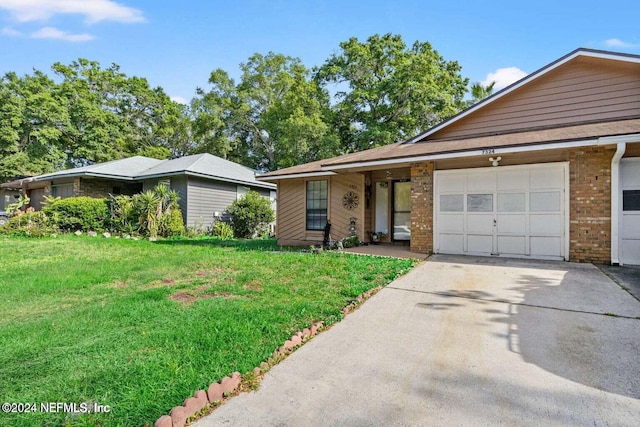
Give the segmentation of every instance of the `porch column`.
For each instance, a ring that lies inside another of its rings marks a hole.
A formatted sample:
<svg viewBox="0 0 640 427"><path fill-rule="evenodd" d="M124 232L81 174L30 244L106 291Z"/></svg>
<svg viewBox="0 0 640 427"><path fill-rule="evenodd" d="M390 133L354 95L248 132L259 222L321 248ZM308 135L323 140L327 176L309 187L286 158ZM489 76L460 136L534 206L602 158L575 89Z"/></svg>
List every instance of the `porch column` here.
<svg viewBox="0 0 640 427"><path fill-rule="evenodd" d="M426 162L415 163L411 165L411 235L410 248L411 252L429 254L433 252L433 173L434 167L433 162L428 161Z"/></svg>

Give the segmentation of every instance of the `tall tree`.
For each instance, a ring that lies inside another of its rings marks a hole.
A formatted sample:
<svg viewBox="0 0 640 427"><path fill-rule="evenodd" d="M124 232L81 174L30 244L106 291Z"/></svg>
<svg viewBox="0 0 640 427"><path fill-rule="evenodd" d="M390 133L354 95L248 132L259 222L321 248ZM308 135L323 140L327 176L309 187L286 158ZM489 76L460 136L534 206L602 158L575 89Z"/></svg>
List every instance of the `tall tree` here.
<svg viewBox="0 0 640 427"><path fill-rule="evenodd" d="M60 96L55 83L41 71L35 71L33 75L19 77L14 73L8 73L0 79L0 179L4 181L19 176L25 176L55 171L63 167L66 159L66 155L60 143L64 130L69 124L66 98Z"/></svg>
<svg viewBox="0 0 640 427"><path fill-rule="evenodd" d="M462 99L466 91L468 80L462 77L460 65L454 61L447 61L427 42L415 42L409 49L399 35L386 34L370 36L364 43L354 37L340 44L341 51L333 55L321 66L315 70L315 79L325 88L332 86L336 89L333 122L339 132L345 151L356 151L392 143L412 136L461 110L465 105Z"/></svg>
<svg viewBox="0 0 640 427"><path fill-rule="evenodd" d="M208 93L199 89L198 96L192 103L194 114L194 135L206 150L257 169L270 170L286 167L335 155L339 148L338 138L327 123L325 118L329 111L329 96L310 76L310 72L298 59L271 52L267 55L255 54L246 62L240 65L242 73L240 80L237 84L222 69L212 72L209 82L212 86Z"/></svg>

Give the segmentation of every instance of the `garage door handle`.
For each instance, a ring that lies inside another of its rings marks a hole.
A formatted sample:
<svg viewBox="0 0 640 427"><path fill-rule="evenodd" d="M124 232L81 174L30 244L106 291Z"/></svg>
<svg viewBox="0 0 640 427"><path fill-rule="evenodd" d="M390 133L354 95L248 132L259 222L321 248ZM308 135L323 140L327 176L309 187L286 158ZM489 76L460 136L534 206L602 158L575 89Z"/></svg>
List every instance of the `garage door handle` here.
<svg viewBox="0 0 640 427"><path fill-rule="evenodd" d="M494 226L498 225L497 224L497 223L496 219L493 220Z"/></svg>

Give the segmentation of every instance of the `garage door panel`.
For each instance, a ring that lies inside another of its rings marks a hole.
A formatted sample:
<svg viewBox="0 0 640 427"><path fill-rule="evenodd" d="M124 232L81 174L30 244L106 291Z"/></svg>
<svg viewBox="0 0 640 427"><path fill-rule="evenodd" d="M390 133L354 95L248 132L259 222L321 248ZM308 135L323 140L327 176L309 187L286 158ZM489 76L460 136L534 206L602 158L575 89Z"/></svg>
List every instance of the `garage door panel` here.
<svg viewBox="0 0 640 427"><path fill-rule="evenodd" d="M522 214L507 215L503 215L497 214L497 231L500 235L502 233L525 234L526 232L526 215Z"/></svg>
<svg viewBox="0 0 640 427"><path fill-rule="evenodd" d="M498 253L502 254L519 255L525 255L526 245L526 240L525 236L498 236Z"/></svg>
<svg viewBox="0 0 640 427"><path fill-rule="evenodd" d="M535 168L530 170L530 189L534 190L537 189L553 189L563 187L564 179L564 172L562 168L555 167L553 168Z"/></svg>
<svg viewBox="0 0 640 427"><path fill-rule="evenodd" d="M447 214L445 215L441 214L440 218L439 227L440 231L444 233L461 233L464 228L464 215L460 214L452 215L454 214Z"/></svg>
<svg viewBox="0 0 640 427"><path fill-rule="evenodd" d="M464 190L466 177L463 175L459 175L450 174L446 175L440 175L438 183L440 191L443 192L463 192Z"/></svg>
<svg viewBox="0 0 640 427"><path fill-rule="evenodd" d="M624 229L623 238L640 239L640 211L638 214L634 214L624 213L622 220L622 231Z"/></svg>
<svg viewBox="0 0 640 427"><path fill-rule="evenodd" d="M529 177L529 171L518 171L515 170L511 171L504 171L498 174L497 179L497 188L499 191L504 190L516 190L528 187Z"/></svg>
<svg viewBox="0 0 640 427"><path fill-rule="evenodd" d="M464 249L463 245L464 241L464 236L461 234L448 234L444 233L440 235L440 249L443 253L460 254L464 253Z"/></svg>
<svg viewBox="0 0 640 427"><path fill-rule="evenodd" d="M470 215L467 215L467 232L471 234L492 234L494 221L493 220L493 214L474 214Z"/></svg>
<svg viewBox="0 0 640 427"><path fill-rule="evenodd" d="M531 235L547 235L551 234L556 235L561 234L564 226L561 214L530 214L530 231Z"/></svg>
<svg viewBox="0 0 640 427"><path fill-rule="evenodd" d="M561 246L562 248L562 239L559 237L550 237L531 236L530 239L530 254L533 256L558 256L558 257L562 255Z"/></svg>
<svg viewBox="0 0 640 427"><path fill-rule="evenodd" d="M640 239L622 239L620 245L620 252L621 258L625 264L640 265Z"/></svg>
<svg viewBox="0 0 640 427"><path fill-rule="evenodd" d="M467 249L469 253L484 254L492 254L493 236L480 235L476 235L469 234L467 237Z"/></svg>
<svg viewBox="0 0 640 427"><path fill-rule="evenodd" d="M478 192L482 193L487 191L491 192L495 189L496 183L496 177L495 173L485 173L475 174L469 174L467 181L467 192Z"/></svg>

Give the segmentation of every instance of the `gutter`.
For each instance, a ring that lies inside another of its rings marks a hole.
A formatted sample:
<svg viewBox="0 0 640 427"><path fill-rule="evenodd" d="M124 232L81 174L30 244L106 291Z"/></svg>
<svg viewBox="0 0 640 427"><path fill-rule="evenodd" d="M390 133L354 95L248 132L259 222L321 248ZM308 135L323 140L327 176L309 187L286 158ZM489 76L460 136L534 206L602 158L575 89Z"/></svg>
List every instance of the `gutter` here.
<svg viewBox="0 0 640 427"><path fill-rule="evenodd" d="M615 266L620 265L619 260L619 241L620 209L621 211L620 198L621 191L620 184L620 161L626 150L626 142L618 142L616 151L612 159L611 168L611 265Z"/></svg>

